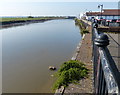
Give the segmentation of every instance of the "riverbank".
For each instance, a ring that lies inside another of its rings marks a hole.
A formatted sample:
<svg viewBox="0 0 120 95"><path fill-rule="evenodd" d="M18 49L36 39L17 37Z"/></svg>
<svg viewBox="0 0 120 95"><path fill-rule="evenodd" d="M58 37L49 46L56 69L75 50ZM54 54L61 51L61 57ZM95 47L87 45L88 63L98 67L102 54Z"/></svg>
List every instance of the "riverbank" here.
<svg viewBox="0 0 120 95"><path fill-rule="evenodd" d="M93 65L91 61L92 57L92 53L91 40L91 32L87 34L86 33L81 43L81 46L80 46L78 55L76 56L76 60L78 60L85 63L85 64L88 70L89 69L90 70L89 73L89 77L81 80L80 79L79 84L75 85L77 84L71 84L65 89L64 93L93 93ZM91 31L90 27L89 30L90 31Z"/></svg>
<svg viewBox="0 0 120 95"><path fill-rule="evenodd" d="M69 86L65 88L62 88L58 90L59 94L60 92L64 92L64 93L63 95L74 93L80 93L84 94L85 93L92 94L93 92L93 65L91 59L92 61L92 48L91 35L92 37L91 33L92 29L91 28L91 23L89 22L85 22L87 21L82 20L82 23L86 26L89 31L89 33L83 35L83 37L79 44L77 48L76 53L72 58L72 60L77 60L83 62L86 66L87 69L89 69L89 76L86 78L80 80L78 84L72 84L74 83L69 84Z"/></svg>
<svg viewBox="0 0 120 95"><path fill-rule="evenodd" d="M1 18L0 23L0 25L3 27L0 27L1 28L5 28L14 26L18 26L27 24L34 23L44 22L50 20L63 19L68 19L64 17L21 17L23 18L17 17L19 18L15 17L13 18Z"/></svg>

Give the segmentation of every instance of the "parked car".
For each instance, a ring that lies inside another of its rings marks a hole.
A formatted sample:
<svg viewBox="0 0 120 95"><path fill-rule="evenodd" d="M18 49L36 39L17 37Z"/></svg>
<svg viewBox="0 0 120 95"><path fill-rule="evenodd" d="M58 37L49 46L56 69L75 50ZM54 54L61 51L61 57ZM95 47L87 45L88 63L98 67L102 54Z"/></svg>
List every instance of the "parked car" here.
<svg viewBox="0 0 120 95"><path fill-rule="evenodd" d="M120 23L120 19L117 19L116 22L119 23Z"/></svg>
<svg viewBox="0 0 120 95"><path fill-rule="evenodd" d="M119 27L120 25L120 20L119 18L116 22L118 25Z"/></svg>
<svg viewBox="0 0 120 95"><path fill-rule="evenodd" d="M112 20L106 20L106 26L109 26L110 22L112 22Z"/></svg>
<svg viewBox="0 0 120 95"><path fill-rule="evenodd" d="M114 23L118 20L116 19L112 19L111 23L112 22Z"/></svg>
<svg viewBox="0 0 120 95"><path fill-rule="evenodd" d="M106 22L112 22L112 20L106 20Z"/></svg>

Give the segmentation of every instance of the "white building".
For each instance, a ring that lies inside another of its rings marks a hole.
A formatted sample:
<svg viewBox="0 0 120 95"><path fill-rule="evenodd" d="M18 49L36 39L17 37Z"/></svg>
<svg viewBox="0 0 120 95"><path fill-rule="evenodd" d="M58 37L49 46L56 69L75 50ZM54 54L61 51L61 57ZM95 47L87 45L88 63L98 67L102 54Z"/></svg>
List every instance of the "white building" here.
<svg viewBox="0 0 120 95"><path fill-rule="evenodd" d="M99 18L103 17L101 18L109 20L114 19L120 19L120 9L103 9L103 10L102 14L101 12L86 12L86 18L89 19L93 18L97 19L101 19Z"/></svg>

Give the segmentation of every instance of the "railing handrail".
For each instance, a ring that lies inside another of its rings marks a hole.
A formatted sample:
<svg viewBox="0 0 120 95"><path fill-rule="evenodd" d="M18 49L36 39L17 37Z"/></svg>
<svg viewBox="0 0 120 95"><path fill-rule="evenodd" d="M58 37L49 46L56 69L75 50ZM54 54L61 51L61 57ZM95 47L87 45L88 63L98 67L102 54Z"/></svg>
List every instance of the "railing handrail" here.
<svg viewBox="0 0 120 95"><path fill-rule="evenodd" d="M99 51L100 55L100 56L102 67L104 74L107 86L108 90L108 93L113 93L111 94L119 93L119 86L116 80L117 80L112 69L112 68L109 63L110 63L106 55L106 54L105 50L101 48Z"/></svg>
<svg viewBox="0 0 120 95"><path fill-rule="evenodd" d="M109 40L108 36L103 33L102 34L98 33L97 29L95 28L93 28L92 39L93 37L92 41L93 39L93 57L94 61L93 59L94 67L94 75L95 79L94 77L95 84L94 82L95 89L95 93L102 93L104 92L109 93L113 95L115 94L116 95L116 94L119 95L120 93L120 74L115 64L114 60L113 60L107 47L108 44L109 46ZM99 86L100 83L100 88ZM95 54L96 52L96 56Z"/></svg>
<svg viewBox="0 0 120 95"><path fill-rule="evenodd" d="M94 29L95 35L97 38L99 34L98 33L97 29L95 27Z"/></svg>

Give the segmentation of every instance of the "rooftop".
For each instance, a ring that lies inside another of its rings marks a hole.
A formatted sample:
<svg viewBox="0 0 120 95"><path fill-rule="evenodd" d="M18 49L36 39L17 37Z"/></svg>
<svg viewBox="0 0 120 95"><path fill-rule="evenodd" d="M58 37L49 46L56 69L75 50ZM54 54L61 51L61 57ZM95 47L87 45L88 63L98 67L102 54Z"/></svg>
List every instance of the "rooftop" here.
<svg viewBox="0 0 120 95"><path fill-rule="evenodd" d="M102 15L105 16L120 16L120 9L103 9ZM86 15L89 16L100 16L101 14L101 12L86 12Z"/></svg>

